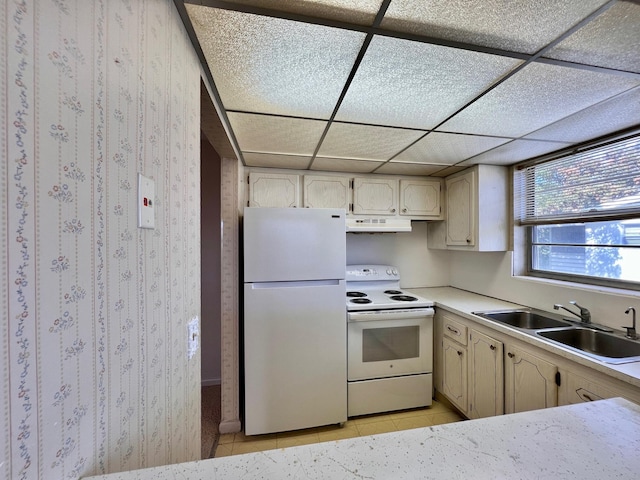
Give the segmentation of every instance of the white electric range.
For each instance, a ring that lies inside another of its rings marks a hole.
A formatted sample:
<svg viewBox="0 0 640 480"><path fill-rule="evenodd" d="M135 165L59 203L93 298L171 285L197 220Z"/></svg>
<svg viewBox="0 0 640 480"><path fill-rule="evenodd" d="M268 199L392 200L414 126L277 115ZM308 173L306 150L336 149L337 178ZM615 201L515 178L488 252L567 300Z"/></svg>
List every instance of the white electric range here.
<svg viewBox="0 0 640 480"><path fill-rule="evenodd" d="M433 328L433 302L429 300L402 290L400 286L400 275L396 267L385 265L349 265L346 270L348 351L348 416L352 416L432 405Z"/></svg>

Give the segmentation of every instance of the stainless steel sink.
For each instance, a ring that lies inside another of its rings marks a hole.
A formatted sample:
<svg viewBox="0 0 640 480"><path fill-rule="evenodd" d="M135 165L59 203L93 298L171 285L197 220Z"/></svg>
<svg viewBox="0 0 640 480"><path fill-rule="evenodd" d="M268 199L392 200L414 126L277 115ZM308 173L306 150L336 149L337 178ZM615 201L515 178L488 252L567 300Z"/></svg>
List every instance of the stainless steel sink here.
<svg viewBox="0 0 640 480"><path fill-rule="evenodd" d="M563 327L568 327L573 325L569 322L560 320L542 315L538 313L527 310L510 310L508 311L473 312L476 315L495 321L519 328L535 330L540 329Z"/></svg>
<svg viewBox="0 0 640 480"><path fill-rule="evenodd" d="M540 331L536 332L539 336L578 350L583 353L593 356L607 363L612 363L616 364L640 361L640 342L635 341L611 334L586 328L573 327L564 329Z"/></svg>

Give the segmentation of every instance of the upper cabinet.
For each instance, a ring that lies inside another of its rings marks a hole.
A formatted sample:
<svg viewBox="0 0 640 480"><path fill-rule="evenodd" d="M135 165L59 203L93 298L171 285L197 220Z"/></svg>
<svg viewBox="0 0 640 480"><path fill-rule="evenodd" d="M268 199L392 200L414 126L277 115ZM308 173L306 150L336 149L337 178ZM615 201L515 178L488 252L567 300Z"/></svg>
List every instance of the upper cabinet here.
<svg viewBox="0 0 640 480"><path fill-rule="evenodd" d="M350 184L350 179L347 177L334 176L304 175L304 207L309 208L342 208L349 212L351 195Z"/></svg>
<svg viewBox="0 0 640 480"><path fill-rule="evenodd" d="M474 246L476 242L475 221L475 211L477 207L477 202L475 202L476 178L476 174L475 170L470 170L464 174L446 179L447 203L448 207L446 229L446 244L450 246Z"/></svg>
<svg viewBox="0 0 640 480"><path fill-rule="evenodd" d="M445 179L446 212L445 221L428 225L428 247L438 249L455 249L479 251L504 251L508 250L509 208L509 179L507 166L477 165Z"/></svg>
<svg viewBox="0 0 640 480"><path fill-rule="evenodd" d="M299 175L273 173L251 172L248 179L249 185L249 197L248 206L253 207L298 207L300 202Z"/></svg>
<svg viewBox="0 0 640 480"><path fill-rule="evenodd" d="M351 215L367 217L402 217L406 219L425 220L441 220L443 216L442 198L443 180L439 178L419 177L389 177L378 175L370 175L355 177L343 174L319 174L303 172L290 173L249 169L246 205L254 207L342 208Z"/></svg>
<svg viewBox="0 0 640 480"><path fill-rule="evenodd" d="M353 214L378 215L396 215L398 208L398 180L394 179L376 178L365 178L354 178L353 183Z"/></svg>
<svg viewBox="0 0 640 480"><path fill-rule="evenodd" d="M400 215L411 216L420 216L429 217L433 219L442 219L441 193L442 181L435 179L430 180L412 179L400 179Z"/></svg>

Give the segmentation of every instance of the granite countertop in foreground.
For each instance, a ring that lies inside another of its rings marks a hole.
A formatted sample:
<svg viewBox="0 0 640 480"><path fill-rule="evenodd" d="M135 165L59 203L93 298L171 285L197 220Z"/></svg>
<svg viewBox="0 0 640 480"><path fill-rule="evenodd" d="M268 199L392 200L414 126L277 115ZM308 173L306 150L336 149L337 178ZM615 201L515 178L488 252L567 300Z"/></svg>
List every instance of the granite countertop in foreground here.
<svg viewBox="0 0 640 480"><path fill-rule="evenodd" d="M640 478L640 406L623 399L617 398L580 404L376 435L199 461L101 476L90 478L108 480L277 479L492 479L578 479L582 480L612 478L633 480Z"/></svg>

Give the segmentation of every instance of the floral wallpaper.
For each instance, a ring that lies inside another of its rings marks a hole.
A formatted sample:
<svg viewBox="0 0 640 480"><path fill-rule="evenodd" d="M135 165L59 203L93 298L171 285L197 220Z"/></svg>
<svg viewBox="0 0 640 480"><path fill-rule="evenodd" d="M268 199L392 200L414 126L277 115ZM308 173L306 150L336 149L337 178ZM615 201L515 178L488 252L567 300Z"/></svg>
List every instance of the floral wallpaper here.
<svg viewBox="0 0 640 480"><path fill-rule="evenodd" d="M2 0L0 16L0 190L2 196L0 263L3 314L0 332L0 479L67 479L198 459L200 454L200 354L187 358L187 322L200 315L200 255L199 64L172 0ZM155 179L155 229L137 229L137 173Z"/></svg>

